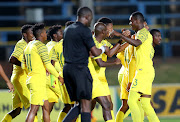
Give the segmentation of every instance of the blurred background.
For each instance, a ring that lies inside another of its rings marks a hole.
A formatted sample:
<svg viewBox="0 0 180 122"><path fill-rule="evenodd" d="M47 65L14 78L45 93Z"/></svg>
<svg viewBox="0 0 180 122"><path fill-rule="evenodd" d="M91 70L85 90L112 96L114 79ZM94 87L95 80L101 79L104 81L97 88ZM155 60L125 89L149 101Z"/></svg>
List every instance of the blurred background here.
<svg viewBox="0 0 180 122"><path fill-rule="evenodd" d="M22 25L27 24L33 24L42 22L46 24L47 30L48 27L56 24L60 24L64 27L65 22L70 20L75 21L76 19L76 13L77 9L81 6L87 6L91 8L94 13L94 17L92 25L101 17L108 17L112 19L114 25L114 29L120 32L122 28L131 29L129 25L129 17L133 11L140 11L144 15L147 22L151 30L155 28L160 30L162 35L162 41L161 45L156 47L155 50L154 64L156 73L152 95L152 101L153 101L155 110L164 122L180 121L180 52L180 0L0 0L0 62L9 78L10 78L12 70L12 65L8 63L8 59L12 52L17 41L21 39L20 29ZM114 104L114 108L115 114L121 104L119 96L120 92L118 80L117 81L118 72L121 66L117 66L113 67L107 67L106 74L107 78L112 94ZM0 120L11 108L11 94L7 94L7 96L2 98L5 99L8 95L8 100L4 100L5 104L0 102ZM0 89L7 89L6 85L2 78L0 78ZM97 105L95 112L95 116L98 115L102 116L101 110L98 109L101 108ZM107 39L114 45L118 40L118 38L111 39ZM1 90L0 95L1 98L6 93ZM97 116L97 120L102 120L102 117ZM60 112L60 107L56 110ZM6 101L9 101L8 105ZM125 120L128 121L133 121L131 120ZM59 106L60 104L56 105Z"/></svg>

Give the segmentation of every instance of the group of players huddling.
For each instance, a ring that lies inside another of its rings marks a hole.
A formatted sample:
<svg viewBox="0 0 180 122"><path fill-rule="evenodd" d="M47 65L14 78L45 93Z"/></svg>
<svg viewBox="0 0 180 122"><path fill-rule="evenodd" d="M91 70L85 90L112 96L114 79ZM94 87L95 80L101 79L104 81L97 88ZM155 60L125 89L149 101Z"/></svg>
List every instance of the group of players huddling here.
<svg viewBox="0 0 180 122"><path fill-rule="evenodd" d="M131 36L131 31L126 29L122 29L122 33L113 30L113 23L111 19L106 17L100 18L94 25L92 33L89 28L93 15L91 10L87 7L80 7L77 12L77 21L74 22L70 21L66 22L64 34L61 25L54 25L49 28L47 33L44 24L40 23L33 25L24 25L21 29L22 39L18 41L12 54L9 59L9 62L13 64L13 70L11 79L14 89L12 100L13 100L13 106L12 110L4 116L2 122L9 122L21 113L22 108L30 108L25 122L37 122L39 118L37 118L37 112L40 106L42 107L42 121L46 122L50 122L50 114L53 109L54 104L59 100L64 103L64 107L60 112L57 118L57 122L68 122L75 121L90 122L92 117L90 113L94 108L97 101L102 106L104 122L121 122L131 113L134 122L144 122L144 113L145 113L150 122L160 122L150 102L151 96L152 84L155 74L152 59L154 55L154 46L160 44L161 38L160 30L152 29L149 33L149 29L142 13L138 12L132 13L129 19L130 21L130 25L135 32L135 34ZM122 66L118 75L118 79L120 84L122 105L114 118L113 105L108 85L105 74L106 67L121 64ZM107 39L109 37L113 38L115 36L120 37L119 41L113 46ZM116 54L117 59L108 60L107 57L111 57ZM44 43L47 39L47 34L51 40L45 45ZM80 113L81 117L78 117Z"/></svg>

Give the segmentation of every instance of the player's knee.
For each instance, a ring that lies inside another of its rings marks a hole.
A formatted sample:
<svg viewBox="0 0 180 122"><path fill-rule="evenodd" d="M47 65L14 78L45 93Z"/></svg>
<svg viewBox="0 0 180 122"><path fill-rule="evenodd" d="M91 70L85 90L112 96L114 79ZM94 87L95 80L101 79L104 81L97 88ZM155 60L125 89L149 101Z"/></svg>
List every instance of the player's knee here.
<svg viewBox="0 0 180 122"><path fill-rule="evenodd" d="M102 108L107 111L111 110L111 106L112 107L114 106L112 105L111 104L108 100L104 102L103 101Z"/></svg>

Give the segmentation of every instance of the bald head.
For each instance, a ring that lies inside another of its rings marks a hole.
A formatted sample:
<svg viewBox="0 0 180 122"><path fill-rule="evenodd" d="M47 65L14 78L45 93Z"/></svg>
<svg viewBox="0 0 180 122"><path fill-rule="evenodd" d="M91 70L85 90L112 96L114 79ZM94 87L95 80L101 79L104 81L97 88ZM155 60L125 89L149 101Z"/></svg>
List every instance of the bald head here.
<svg viewBox="0 0 180 122"><path fill-rule="evenodd" d="M106 30L106 25L104 23L100 22L96 23L95 22L94 29L95 35L98 35L106 31L107 29Z"/></svg>

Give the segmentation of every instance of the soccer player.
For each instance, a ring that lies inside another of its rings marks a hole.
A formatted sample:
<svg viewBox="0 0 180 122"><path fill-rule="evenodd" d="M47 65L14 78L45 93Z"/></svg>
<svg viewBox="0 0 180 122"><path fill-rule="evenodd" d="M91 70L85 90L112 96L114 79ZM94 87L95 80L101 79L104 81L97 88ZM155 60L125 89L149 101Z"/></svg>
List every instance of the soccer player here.
<svg viewBox="0 0 180 122"><path fill-rule="evenodd" d="M112 109L112 103L110 95L110 93L107 81L105 75L105 67L110 66L116 65L120 64L120 60L118 59L113 60L115 61L107 61L107 57L105 54L101 54L103 55L96 57L92 59L93 65L94 68L95 66L95 73L92 73L94 72L90 70L91 74L93 78L93 87L92 98L98 102L102 107L103 111L103 116L105 121L109 122L114 121ZM112 45L104 39L108 36L108 32L105 24L101 22L99 22L94 25L94 34L93 38L96 45L96 47L100 47L105 44L109 47L112 47ZM120 47L120 46L119 42L117 45ZM97 75L98 80L95 78ZM119 50L118 48L115 50Z"/></svg>
<svg viewBox="0 0 180 122"><path fill-rule="evenodd" d="M26 120L26 122L32 122L39 108L39 106L42 106L43 116L43 118L44 122L50 122L49 105L49 103L47 99L46 86L46 70L47 70L56 77L58 77L59 81L63 83L63 79L62 78L58 73L51 63L48 56L48 52L47 47L43 43L47 38L46 30L45 29L44 24L35 24L32 29L33 33L33 34L37 40L34 40L28 43L27 47L25 48L22 63L22 68L25 69L27 68L27 78L26 82L28 87L30 90L30 102L31 106L28 114Z"/></svg>
<svg viewBox="0 0 180 122"><path fill-rule="evenodd" d="M60 72L60 67L57 57L54 52L53 49L54 51L54 47L63 37L63 33L61 27L61 25L53 25L55 26L51 26L48 31L48 36L50 37L51 41L49 41L46 45L48 49L48 52L49 58L52 63L55 67L58 72ZM49 104L50 114L52 110L55 103L57 103L59 98L61 97L61 94L59 84L58 78L55 78L51 73L49 76L48 74L47 81L47 93Z"/></svg>
<svg viewBox="0 0 180 122"><path fill-rule="evenodd" d="M138 103L139 98L141 97L141 102L140 100L143 109L147 116L149 120L155 122L159 122L159 120L155 112L150 103L151 93L152 87L152 83L154 79L154 74L155 76L154 69L152 59L154 55L154 49L152 45L153 41L152 35L149 32L145 27L144 29L144 24L145 20L143 14L139 12L136 12L132 13L129 19L130 20L130 24L132 28L136 33L135 39L132 39L122 35L123 34L114 32L115 33L127 42L135 47L136 69L136 73L131 86L129 94L128 103L132 116L134 122L140 122L141 120L141 113L137 103Z"/></svg>
<svg viewBox="0 0 180 122"><path fill-rule="evenodd" d="M157 46L155 45L160 45L162 37L161 38L161 34L159 30L157 29L153 29L151 30L150 31L150 32L153 37L153 47Z"/></svg>
<svg viewBox="0 0 180 122"><path fill-rule="evenodd" d="M4 71L0 63L0 74L5 81L9 89L9 92L14 92L14 88L13 84L12 84L7 76Z"/></svg>
<svg viewBox="0 0 180 122"><path fill-rule="evenodd" d="M97 49L94 43L90 29L88 27L90 26L93 16L92 11L87 7L82 7L78 9L77 14L77 21L74 23L68 26L64 31L63 49L63 53L65 60L65 64L63 68L63 74L66 87L70 97L71 101L76 101L80 104L73 108L63 121L65 122L69 122L76 118L81 112L81 121L84 122L90 122L91 118L91 113L90 115L91 109L92 87L92 78L88 68L88 62L89 52L90 50L93 56L97 56L106 51L104 50L108 51L106 47L102 46L100 49Z"/></svg>
<svg viewBox="0 0 180 122"><path fill-rule="evenodd" d="M23 107L23 105L26 109L30 107L29 101L30 99L30 92L26 85L26 79L27 75L23 69L21 68L21 64L23 55L23 51L29 42L33 40L33 36L34 37L31 29L32 25L24 25L23 27L22 25L21 31L22 39L18 41L14 49L14 50L9 59L9 62L13 64L13 70L11 78L11 82L12 82L14 86L13 99L12 97L13 105L13 110L6 114L2 121L3 122L11 121L14 118L18 115L19 115Z"/></svg>

